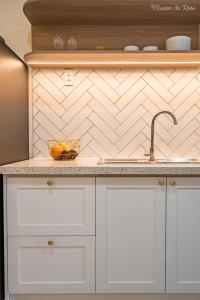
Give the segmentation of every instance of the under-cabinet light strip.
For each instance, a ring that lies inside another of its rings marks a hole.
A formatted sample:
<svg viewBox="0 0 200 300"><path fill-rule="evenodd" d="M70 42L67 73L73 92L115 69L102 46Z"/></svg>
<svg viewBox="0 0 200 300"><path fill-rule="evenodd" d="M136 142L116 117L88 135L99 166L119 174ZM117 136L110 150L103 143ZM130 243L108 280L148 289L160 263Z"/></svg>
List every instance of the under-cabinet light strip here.
<svg viewBox="0 0 200 300"><path fill-rule="evenodd" d="M51 66L56 65L79 65L158 65L162 64L163 65L174 64L178 65L185 64L195 65L199 64L200 66L200 61L183 61L179 62L175 61L166 61L164 62L160 61L154 62L155 61L139 62L130 61L132 62L123 61L119 62L120 61L106 62L98 62L94 61L86 62L68 62L70 61L62 62L56 62L48 61L50 62L44 61L46 62L38 61L31 61L27 60L27 64L29 64L33 66L36 65L53 65Z"/></svg>

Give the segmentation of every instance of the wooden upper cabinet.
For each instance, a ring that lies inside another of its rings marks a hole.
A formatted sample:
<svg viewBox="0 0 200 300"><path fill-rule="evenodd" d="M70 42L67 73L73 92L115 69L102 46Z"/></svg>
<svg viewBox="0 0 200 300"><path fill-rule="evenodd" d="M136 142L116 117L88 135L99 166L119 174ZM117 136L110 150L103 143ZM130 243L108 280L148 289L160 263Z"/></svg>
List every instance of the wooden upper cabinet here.
<svg viewBox="0 0 200 300"><path fill-rule="evenodd" d="M149 24L175 24L173 25L182 24L188 25L191 24L200 24L200 0L190 0L188 4L188 9L183 7L185 4L183 0L171 0L165 0L163 4L161 0L79 0L28 0L24 5L24 13L32 25L116 25L120 24L127 25L133 25L140 24L144 25ZM161 10L153 8L152 5L168 6L172 6L172 10ZM176 7L180 7L180 9L173 9ZM194 10L189 8L194 7Z"/></svg>
<svg viewBox="0 0 200 300"><path fill-rule="evenodd" d="M61 67L68 68L103 68L110 67L108 68L117 67L124 68L143 67L200 67L200 52L196 51L185 53L173 53L165 52L149 53L141 52L137 53L115 52L53 52L41 52L37 52L29 53L25 56L25 62L33 67L38 68L57 68Z"/></svg>
<svg viewBox="0 0 200 300"><path fill-rule="evenodd" d="M190 37L192 41L191 50L199 50L200 0L190 0L188 5L181 0L165 0L164 3L160 0L56 0L28 0L24 5L24 13L32 25L32 49L33 53L26 56L30 63L34 61L34 65L49 65L49 59L56 59L56 65L68 67L78 66L81 59L81 65L85 54L79 56L75 54L75 61L71 60L72 56L67 53L57 55L57 53L54 48L54 40L56 36L60 36L64 42L63 52L69 51L68 46L68 41L70 37L74 37L78 43L78 51L83 52L95 51L97 45L103 45L106 52L112 52L123 51L125 46L130 45L137 45L141 51L145 46L154 45L158 47L161 51L166 50L166 39L173 36L181 35L185 35ZM108 58L109 64L106 57L108 55L104 52L100 59L100 64L98 61L99 53L89 55L85 58L88 66L104 66L104 61L106 66L117 66L114 56ZM162 61L163 54L155 56L156 61L161 62L163 66L183 66L182 58L179 55L178 62L174 56L167 55ZM199 55L194 54L191 65L189 56L183 58L184 62L188 66L199 65ZM133 67L132 59L130 65L124 55L120 61L117 53L117 62L121 67L129 65ZM135 55L136 60L135 65L139 65L143 64L143 56L139 55ZM145 66L152 66L152 55L150 58L150 64ZM55 50L54 54L48 53ZM45 57L41 62L41 56Z"/></svg>

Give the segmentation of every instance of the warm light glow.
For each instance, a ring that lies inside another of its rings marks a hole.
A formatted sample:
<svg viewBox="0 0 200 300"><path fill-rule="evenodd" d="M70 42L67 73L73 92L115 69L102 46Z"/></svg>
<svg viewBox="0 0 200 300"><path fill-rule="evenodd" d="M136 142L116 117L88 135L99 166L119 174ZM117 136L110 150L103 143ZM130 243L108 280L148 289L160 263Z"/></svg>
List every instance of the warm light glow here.
<svg viewBox="0 0 200 300"><path fill-rule="evenodd" d="M25 56L26 62L32 66L39 67L80 67L122 67L157 67L161 66L166 67L180 67L184 66L191 67L196 67L200 66L200 52L190 53L140 53L126 53L122 52L118 53L106 53L108 52L102 53L84 53L86 52L80 53L54 53L31 53Z"/></svg>
<svg viewBox="0 0 200 300"><path fill-rule="evenodd" d="M51 61L28 61L27 59L27 64L34 65L38 65L42 66L49 65L73 65L115 65L160 65L160 64L164 65L173 64L177 65L186 64L196 65L199 64L200 66L200 61L164 61L166 62L160 61L144 61L138 62L130 61L109 61L111 62L105 61L98 62L96 61L85 61L87 62L81 61L76 62L70 61L55 62Z"/></svg>
<svg viewBox="0 0 200 300"><path fill-rule="evenodd" d="M22 62L21 61L16 59L12 57L8 57L8 58L3 56L2 59L0 56L0 64L2 68L4 66L10 69L11 68L17 68L22 67L24 66Z"/></svg>

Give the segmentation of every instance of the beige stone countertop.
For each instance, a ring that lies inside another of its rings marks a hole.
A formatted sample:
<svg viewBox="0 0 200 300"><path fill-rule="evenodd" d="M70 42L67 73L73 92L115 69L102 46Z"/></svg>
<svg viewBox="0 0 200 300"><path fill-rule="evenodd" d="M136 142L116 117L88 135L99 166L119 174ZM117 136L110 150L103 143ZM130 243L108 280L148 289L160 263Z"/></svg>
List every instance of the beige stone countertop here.
<svg viewBox="0 0 200 300"><path fill-rule="evenodd" d="M0 174L9 175L40 175L77 176L127 176L132 176L136 175L145 176L158 176L165 175L174 176L178 175L185 176L200 176L200 163L155 163L114 164L104 165L97 165L97 159L77 159L73 161L55 161L52 159L32 159L24 161L18 162L2 166L0 166Z"/></svg>

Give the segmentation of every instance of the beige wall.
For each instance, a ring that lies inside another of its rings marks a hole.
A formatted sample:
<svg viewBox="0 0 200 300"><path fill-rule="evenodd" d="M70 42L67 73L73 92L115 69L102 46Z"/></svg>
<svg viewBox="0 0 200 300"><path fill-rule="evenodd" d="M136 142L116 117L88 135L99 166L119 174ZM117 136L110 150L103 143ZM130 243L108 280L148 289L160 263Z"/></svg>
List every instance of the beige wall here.
<svg viewBox="0 0 200 300"><path fill-rule="evenodd" d="M31 47L30 25L23 13L23 4L26 0L0 0L0 34L6 41L7 45L9 45L15 53L16 52L23 59L24 54L30 51Z"/></svg>

